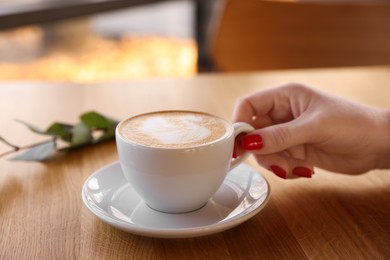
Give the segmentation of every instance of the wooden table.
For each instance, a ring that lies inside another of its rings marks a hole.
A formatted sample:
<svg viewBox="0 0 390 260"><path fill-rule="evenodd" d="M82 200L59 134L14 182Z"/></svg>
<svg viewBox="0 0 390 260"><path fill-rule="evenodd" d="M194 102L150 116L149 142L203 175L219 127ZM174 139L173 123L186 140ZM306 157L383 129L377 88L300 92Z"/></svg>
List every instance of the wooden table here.
<svg viewBox="0 0 390 260"><path fill-rule="evenodd" d="M210 236L185 239L160 239L143 237L124 232L114 228L98 219L83 206L80 194L83 183L94 171L107 164L118 160L114 141L75 151L61 158L44 162L18 162L0 158L0 259L207 259L390 259L390 170L376 170L361 176L346 176L317 169L313 179L282 180L258 166L251 157L247 162L265 176L271 186L271 197L265 208L248 221L230 230ZM54 121L75 123L81 113L91 110L95 110L118 119L148 111L166 109L187 109L205 111L230 119L234 103L238 97L254 91L292 81L305 83L351 99L382 107L390 107L390 67L375 67L371 68L354 68L307 70L233 74L217 74L203 75L190 79L174 79L86 84L30 82L0 82L0 135L11 142L21 145L36 142L43 139L13 120L17 118L45 127ZM1 144L0 153L10 149Z"/></svg>

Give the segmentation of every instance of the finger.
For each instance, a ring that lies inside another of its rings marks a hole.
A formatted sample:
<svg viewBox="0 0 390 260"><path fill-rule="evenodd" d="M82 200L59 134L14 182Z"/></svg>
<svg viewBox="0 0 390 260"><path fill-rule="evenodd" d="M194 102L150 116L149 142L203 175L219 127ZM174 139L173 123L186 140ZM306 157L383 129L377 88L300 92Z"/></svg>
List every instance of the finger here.
<svg viewBox="0 0 390 260"><path fill-rule="evenodd" d="M303 160L298 159L288 156L283 153L277 153L279 154L265 155L256 155L255 157L259 165L260 165L272 172L277 176L284 179L292 179L302 177L307 178L311 178L314 173L313 166L309 163Z"/></svg>
<svg viewBox="0 0 390 260"><path fill-rule="evenodd" d="M262 92L259 92L247 97L242 98L237 101L234 109L233 116L233 122L246 122L251 123L257 120L263 120L262 118L267 116L270 111L274 108L275 104L275 98L271 95L273 91L266 91Z"/></svg>
<svg viewBox="0 0 390 260"><path fill-rule="evenodd" d="M290 168L288 161L287 162L286 157L280 154L273 154L269 155L255 155L255 160L256 158L257 163L266 169L274 173L278 177L283 179L287 179L289 174L288 175Z"/></svg>
<svg viewBox="0 0 390 260"><path fill-rule="evenodd" d="M293 157L290 157L288 160L289 165L290 169L289 174L289 178L296 178L298 177L311 178L314 173L314 170L313 165L304 160L297 159Z"/></svg>
<svg viewBox="0 0 390 260"><path fill-rule="evenodd" d="M303 146L298 146L300 147L294 147L280 153L278 154L282 154L287 162L289 167L288 176L288 178L295 178L300 177L311 178L314 173L313 165L306 160L305 157L305 150Z"/></svg>
<svg viewBox="0 0 390 260"><path fill-rule="evenodd" d="M257 154L270 154L279 152L287 150L291 148L299 145L303 145L311 142L313 133L313 129L308 129L305 123L305 119L298 118L298 119L285 123L281 124L274 125L260 129L254 131L248 135L241 137L241 146L243 150L250 151Z"/></svg>
<svg viewBox="0 0 390 260"><path fill-rule="evenodd" d="M306 88L297 84L288 84L280 87L268 89L260 92L257 92L249 96L239 99L236 103L233 114L233 121L243 121L249 123L255 121L254 118L258 119L263 117L268 116L275 122L284 122L294 119L294 113L297 117L297 112L302 111L302 108L306 107L309 100L308 99L296 98L297 93L307 92Z"/></svg>
<svg viewBox="0 0 390 260"><path fill-rule="evenodd" d="M252 123L253 119L256 115L256 110L253 105L246 96L245 98L240 98L236 103L233 112L233 116L232 121L235 122L243 122Z"/></svg>
<svg viewBox="0 0 390 260"><path fill-rule="evenodd" d="M304 145L300 145L298 146L290 147L289 149L285 151L288 156L289 156L296 159L302 160L306 160L306 146Z"/></svg>
<svg viewBox="0 0 390 260"><path fill-rule="evenodd" d="M242 154L246 152L242 149L241 144L242 137L246 135L246 133L242 133L240 134L235 138L233 152L233 158L236 158Z"/></svg>

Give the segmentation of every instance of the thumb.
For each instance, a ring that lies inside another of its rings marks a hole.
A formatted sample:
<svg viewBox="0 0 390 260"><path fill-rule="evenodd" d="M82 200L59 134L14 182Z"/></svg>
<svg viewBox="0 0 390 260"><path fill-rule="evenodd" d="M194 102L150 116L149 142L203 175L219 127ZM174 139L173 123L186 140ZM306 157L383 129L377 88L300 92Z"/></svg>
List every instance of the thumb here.
<svg viewBox="0 0 390 260"><path fill-rule="evenodd" d="M278 124L255 130L251 133L241 138L241 148L247 151L251 151L257 154L270 154L279 152L298 145L308 143L311 138L311 134L313 131L304 126L301 120L297 119L286 123Z"/></svg>

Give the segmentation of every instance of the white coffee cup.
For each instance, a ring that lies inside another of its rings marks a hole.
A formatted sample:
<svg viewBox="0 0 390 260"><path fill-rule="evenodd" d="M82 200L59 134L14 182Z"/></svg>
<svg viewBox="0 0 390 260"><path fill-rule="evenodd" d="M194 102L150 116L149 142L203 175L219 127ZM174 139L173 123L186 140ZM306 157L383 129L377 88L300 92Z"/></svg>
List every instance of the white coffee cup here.
<svg viewBox="0 0 390 260"><path fill-rule="evenodd" d="M159 211L171 213L182 213L202 208L222 184L228 172L242 162L248 154L246 153L232 160L235 137L242 133L252 132L254 128L246 123L236 123L232 124L221 118L205 113L193 111L160 111L140 115L120 121L116 129L116 142L120 163L125 177L148 206ZM210 126L216 121L216 126ZM204 126L200 124L208 121ZM217 132L223 133L213 136Z"/></svg>

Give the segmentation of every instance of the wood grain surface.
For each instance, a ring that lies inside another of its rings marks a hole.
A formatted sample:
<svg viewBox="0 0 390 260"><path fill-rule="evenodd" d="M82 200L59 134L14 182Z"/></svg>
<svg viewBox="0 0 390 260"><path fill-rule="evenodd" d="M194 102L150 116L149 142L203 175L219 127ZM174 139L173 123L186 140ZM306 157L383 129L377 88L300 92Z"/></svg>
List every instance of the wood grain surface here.
<svg viewBox="0 0 390 260"><path fill-rule="evenodd" d="M262 259L390 259L390 170L377 170L358 176L346 176L317 169L313 179L282 180L258 166L252 158L246 162L256 168L270 182L271 198L265 208L248 221L230 230L210 236L185 239L159 239L142 237L121 231L99 220L82 205L81 189L84 182L94 171L107 164L118 160L114 140L105 143L75 151L64 156L44 162L22 162L10 161L8 157L0 159L0 259ZM172 79L125 82L107 82L83 85L53 82L0 82L0 136L18 145L30 144L42 140L40 136L32 133L13 119L21 119L44 128L54 121L75 123L82 112L94 110L118 119L153 110L170 109L189 109L209 112L230 119L234 104L237 98L255 91L293 81L301 82L340 96L380 107L390 107L390 67L295 70L255 73L207 74L188 79ZM7 151L8 147L0 143L0 153Z"/></svg>

